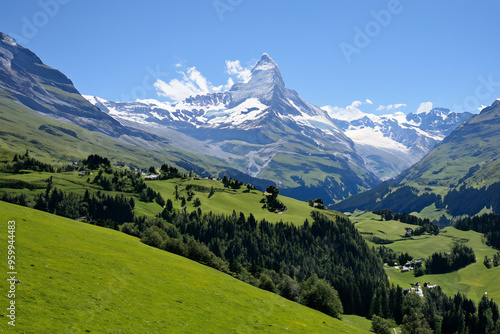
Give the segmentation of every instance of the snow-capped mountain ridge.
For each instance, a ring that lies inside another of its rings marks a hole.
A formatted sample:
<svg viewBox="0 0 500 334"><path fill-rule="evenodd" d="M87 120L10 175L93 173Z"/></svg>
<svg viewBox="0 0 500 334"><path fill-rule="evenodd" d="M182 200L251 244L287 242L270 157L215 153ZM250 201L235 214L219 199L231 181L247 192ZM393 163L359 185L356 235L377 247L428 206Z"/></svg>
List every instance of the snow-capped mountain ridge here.
<svg viewBox="0 0 500 334"><path fill-rule="evenodd" d="M292 122L315 129L321 129L329 134L341 134L341 131L324 110L305 101L295 91L286 89L278 66L269 55L265 54L254 67L249 81L245 83L236 83L229 91L220 93L192 96L181 102L173 104L151 100L139 100L135 102L114 102L90 96L86 96L90 102L112 115L132 121L145 123L154 122L168 123L186 122L196 127L203 127L212 128L217 127L247 129L253 129L260 126L265 126L264 122L268 122L270 118L288 122Z"/></svg>
<svg viewBox="0 0 500 334"><path fill-rule="evenodd" d="M332 199L352 192L352 186L359 189L360 185L375 182L375 175L382 179L390 178L417 162L450 132L470 117L470 113L458 114L442 108L435 108L424 113L406 115L402 112L381 116L364 113L355 108L352 113L316 106L302 99L296 91L286 88L279 67L269 55L264 54L253 68L247 81L234 84L229 91L193 96L176 103L170 103L147 100L132 102L112 102L97 98L87 97L91 102L118 120L129 125L134 124L143 130L154 129L156 135L168 131L177 131L211 147L218 147L218 150L206 150L218 156L230 155L233 166L254 177L268 177L289 186L303 185L308 172L315 173L308 165L314 156L327 160L315 169L323 171L325 176L347 170L352 173L350 165L355 166L364 176L364 181L355 178L354 185L347 186L340 176L343 194L329 195ZM285 155L290 161L304 159L305 155L307 162L301 163L299 167L290 165L293 177L289 177L280 169ZM169 142L176 146L177 135L169 135ZM331 168L332 160L337 167L339 162L343 167ZM184 142L178 142L178 147L185 146ZM196 147L196 151L202 151L203 147Z"/></svg>
<svg viewBox="0 0 500 334"><path fill-rule="evenodd" d="M166 135L174 130L195 139L194 144L220 148L218 151L207 149L207 154L216 154L219 158L225 154L231 166L255 177L272 179L285 188L307 187L311 184L318 185L326 182L334 186L330 190L327 185L321 191L326 193L325 198L333 199L347 196L369 187L377 182L377 178L366 169L364 161L354 150L354 144L335 123L326 111L302 99L297 92L286 88L279 67L269 55L264 54L253 68L248 81L235 84L229 91L196 96L192 96L178 103L169 103L147 100L131 102L114 102L92 97L87 97L89 101L121 122L159 135L163 132L171 144L178 147L185 145L176 135ZM204 150L201 146L192 149L197 151ZM300 196L307 196L303 189Z"/></svg>
<svg viewBox="0 0 500 334"><path fill-rule="evenodd" d="M323 107L346 134L350 138L355 142L357 152L362 155L369 169L382 179L392 178L418 161L457 127L474 115L467 113L457 113L445 108L434 108L424 113L412 113L406 114L399 112L380 116L366 113L356 110L351 113L347 113L343 110L339 111L328 107Z"/></svg>

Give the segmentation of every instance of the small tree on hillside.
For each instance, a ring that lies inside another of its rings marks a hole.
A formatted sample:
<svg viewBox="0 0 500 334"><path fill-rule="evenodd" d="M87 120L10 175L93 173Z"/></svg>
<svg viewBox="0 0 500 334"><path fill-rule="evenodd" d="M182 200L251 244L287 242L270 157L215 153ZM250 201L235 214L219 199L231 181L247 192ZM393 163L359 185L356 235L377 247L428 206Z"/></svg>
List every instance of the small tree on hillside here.
<svg viewBox="0 0 500 334"><path fill-rule="evenodd" d="M277 290L275 285L271 278L267 275L265 274L261 274L259 282L259 288L275 293L276 293Z"/></svg>
<svg viewBox="0 0 500 334"><path fill-rule="evenodd" d="M500 265L500 252L499 252L495 254L494 253L493 260L493 265L496 267Z"/></svg>
<svg viewBox="0 0 500 334"><path fill-rule="evenodd" d="M316 274L313 274L310 278L303 282L301 284L300 303L329 315L340 319L343 309L340 299L336 290L326 281L318 278Z"/></svg>
<svg viewBox="0 0 500 334"><path fill-rule="evenodd" d="M318 198L314 200L314 207L318 208L319 209L323 209L325 208L323 200L320 198Z"/></svg>
<svg viewBox="0 0 500 334"><path fill-rule="evenodd" d="M172 212L173 208L173 204L171 199L167 199L166 205L166 209L168 212Z"/></svg>
<svg viewBox="0 0 500 334"><path fill-rule="evenodd" d="M423 314L414 309L411 309L408 314L404 316L403 321L401 328L404 334L432 334L433 332Z"/></svg>
<svg viewBox="0 0 500 334"><path fill-rule="evenodd" d="M264 202L267 203L263 205L263 208L267 208L269 211L274 212L282 212L286 210L286 206L280 201L277 198L279 194L279 192L278 188L272 185L266 189L265 195L266 198Z"/></svg>
<svg viewBox="0 0 500 334"><path fill-rule="evenodd" d="M372 320L372 325L370 331L371 331L378 334L392 334L392 328L396 327L395 322L392 320L385 319L376 315L373 315Z"/></svg>
<svg viewBox="0 0 500 334"><path fill-rule="evenodd" d="M490 260L487 256L486 254L483 262L483 264L484 264L486 268L490 269L492 266L490 262Z"/></svg>

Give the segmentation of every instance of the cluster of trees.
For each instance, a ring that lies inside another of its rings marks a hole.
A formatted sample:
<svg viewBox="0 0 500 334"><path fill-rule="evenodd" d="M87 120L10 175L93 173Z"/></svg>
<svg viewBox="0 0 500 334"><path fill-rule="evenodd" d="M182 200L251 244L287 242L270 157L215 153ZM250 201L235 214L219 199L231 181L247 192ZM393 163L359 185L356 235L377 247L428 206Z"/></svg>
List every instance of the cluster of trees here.
<svg viewBox="0 0 500 334"><path fill-rule="evenodd" d="M93 157L89 162L83 162L87 165L89 163L99 166L99 170L91 183L101 186L106 191L113 191L138 194L140 201L147 202L154 202L163 207L165 206L166 202L160 193L155 191L146 185L140 173L131 171L126 169L114 169L109 166L107 158L102 158L92 154L86 161Z"/></svg>
<svg viewBox="0 0 500 334"><path fill-rule="evenodd" d="M392 265L395 263L401 264L405 264L408 262L413 260L413 257L406 252L404 253L397 253L393 250L389 248L384 246L381 246L377 248L378 255L381 257L383 262Z"/></svg>
<svg viewBox="0 0 500 334"><path fill-rule="evenodd" d="M113 196L104 194L99 191L91 196L87 189L84 196L69 192L65 192L56 188L52 188L49 182L45 194L38 194L35 198L35 203L33 208L39 210L65 217L73 219L81 218L90 223L115 229L121 224L125 222L130 222L134 220L134 211L135 203L132 198L128 199L124 195L120 195Z"/></svg>
<svg viewBox="0 0 500 334"><path fill-rule="evenodd" d="M431 274L439 274L451 272L459 269L476 262L475 255L472 248L459 243L455 243L452 247L450 253L444 253L438 252L434 253L426 259L425 264L426 269L426 273Z"/></svg>
<svg viewBox="0 0 500 334"><path fill-rule="evenodd" d="M149 187L147 187L141 191L139 195L140 201L146 202L155 202L162 207L163 207L167 204L165 200L160 193L153 190Z"/></svg>
<svg viewBox="0 0 500 334"><path fill-rule="evenodd" d="M42 185L33 183L21 180L11 179L0 179L0 188L19 189L26 189L33 190L38 189L42 189L45 187Z"/></svg>
<svg viewBox="0 0 500 334"><path fill-rule="evenodd" d="M4 193L0 194L0 200L3 201L18 205L24 206L28 206L29 199L28 198L25 194L15 194L7 193Z"/></svg>
<svg viewBox="0 0 500 334"><path fill-rule="evenodd" d="M459 293L453 297L449 297L443 293L440 287L423 290L423 298L414 293L404 295L401 288L392 286L389 292L389 299L385 300L381 297L375 298L380 300L372 316L372 331L376 333L392 334L395 323L400 325L403 333L427 334L438 333L444 334L467 333L476 333L483 334L500 332L500 325L498 305L492 300L484 296L477 305L470 299Z"/></svg>
<svg viewBox="0 0 500 334"><path fill-rule="evenodd" d="M449 334L456 333L496 333L500 332L499 312L498 305L492 300L484 296L477 305L471 300L459 293L452 298L448 297L442 292L440 288L435 289L424 289L426 304L420 303L416 304L413 308L416 314L420 313L424 316L422 320L427 322L430 328L435 333ZM403 320L403 330L408 330L414 325L410 322L405 325Z"/></svg>
<svg viewBox="0 0 500 334"><path fill-rule="evenodd" d="M187 174L182 173L176 168L167 164L163 164L160 168L160 174L161 174L160 178L161 180L165 180L175 178L185 178Z"/></svg>
<svg viewBox="0 0 500 334"><path fill-rule="evenodd" d="M316 198L314 201L310 199L308 200L308 204L311 208L312 207L319 209L323 209L327 208L325 207L323 199L319 198Z"/></svg>
<svg viewBox="0 0 500 334"><path fill-rule="evenodd" d="M235 179L231 178L228 178L225 174L222 179L222 184L223 182L224 187L234 189L239 189L242 187L244 183Z"/></svg>
<svg viewBox="0 0 500 334"><path fill-rule="evenodd" d="M89 169L93 170L97 169L102 166L106 168L110 168L111 167L111 163L109 159L105 157L102 157L96 154L92 154L82 161L82 164Z"/></svg>
<svg viewBox="0 0 500 334"><path fill-rule="evenodd" d="M420 226L413 231L413 235L416 236L422 235L422 234L426 233L434 235L438 235L440 230L439 231L439 227L433 223L432 223L429 221L425 222L424 223L424 224Z"/></svg>
<svg viewBox="0 0 500 334"><path fill-rule="evenodd" d="M486 254L483 263L486 267L486 268L490 269L490 268L499 266L500 264L500 252L499 252L495 254L494 255L492 259L489 259L487 255Z"/></svg>
<svg viewBox="0 0 500 334"><path fill-rule="evenodd" d="M486 239L488 245L500 249L500 215L496 214L483 214L483 215L471 217L467 217L459 220L454 223L454 227L460 230L473 230L480 233L483 233Z"/></svg>
<svg viewBox="0 0 500 334"><path fill-rule="evenodd" d="M95 184L101 186L104 190L109 191L113 191L129 193L139 193L146 189L147 187L144 181L141 177L141 174L127 169L114 169L110 167L102 166L98 171L96 175L90 183Z"/></svg>
<svg viewBox="0 0 500 334"><path fill-rule="evenodd" d="M393 328L395 328L396 324L394 320L390 319L385 319L376 315L372 315L372 325L370 331L379 334L392 334Z"/></svg>
<svg viewBox="0 0 500 334"><path fill-rule="evenodd" d="M264 209L267 209L272 212L282 212L286 211L287 207L279 200L278 201L279 190L278 188L272 185L266 189L265 196L266 197L261 200L261 203L264 203L263 206Z"/></svg>
<svg viewBox="0 0 500 334"><path fill-rule="evenodd" d="M158 217L154 219L144 217L135 219L134 223L125 223L119 227L122 232L141 237L141 242L186 257L217 269L263 289L279 294L284 297L311 307L335 317L339 317L343 312L343 307L338 293L327 280L318 278L314 271L309 271L300 282L283 272L282 268L269 269L259 265L258 257L249 263L246 255L233 256L240 251L236 247L240 240L233 245L220 245L225 241L215 236L208 245L186 231L194 231L195 226L192 222L197 221L208 223L207 235L211 235L218 220L222 220L223 227L227 228L226 237L235 239L235 234L240 234L235 224L246 224L240 219L246 219L241 214L229 216L201 215L196 212L189 214L182 212L172 216L172 223ZM263 223L266 227L264 231L270 232L273 225L265 222L258 223L249 216L254 232L258 231L258 226ZM191 222L187 228L183 224L186 220ZM271 258L265 260L275 263ZM195 235L199 236L201 231L198 231ZM263 261L263 265L271 266ZM227 248L225 252L220 248Z"/></svg>
<svg viewBox="0 0 500 334"><path fill-rule="evenodd" d="M389 209L383 209L379 210L373 211L373 213L381 216L385 220L394 220L413 225L418 225L419 227L414 230L413 235L420 235L424 233L427 233L435 235L439 235L439 227L428 219L427 218L423 219L406 213L394 213Z"/></svg>
<svg viewBox="0 0 500 334"><path fill-rule="evenodd" d="M29 156L29 152L28 150L23 154L15 154L11 163L3 164L1 169L6 172L13 173L19 173L23 170L28 170L46 172L60 172L65 171L72 170L72 166L56 167L49 164L43 163Z"/></svg>

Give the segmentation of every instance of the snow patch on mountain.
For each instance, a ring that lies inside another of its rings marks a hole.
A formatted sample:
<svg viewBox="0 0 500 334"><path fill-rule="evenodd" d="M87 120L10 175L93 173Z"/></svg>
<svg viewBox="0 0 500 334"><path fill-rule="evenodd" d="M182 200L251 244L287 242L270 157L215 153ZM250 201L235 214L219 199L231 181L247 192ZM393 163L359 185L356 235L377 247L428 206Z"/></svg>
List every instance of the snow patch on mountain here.
<svg viewBox="0 0 500 334"><path fill-rule="evenodd" d="M11 37L5 34L1 33L0 34L0 41L4 43L14 47L18 46L17 42Z"/></svg>
<svg viewBox="0 0 500 334"><path fill-rule="evenodd" d="M237 126L241 125L246 122L253 121L257 119L262 116L262 115L268 107L262 103L256 98L251 98L246 100L237 106L233 108L229 109L219 109L207 112L203 117L209 121L207 123L214 126L225 124L229 124L233 126Z"/></svg>
<svg viewBox="0 0 500 334"><path fill-rule="evenodd" d="M409 153L410 149L406 146L394 140L388 136L385 136L383 132L378 128L371 128L365 127L345 131L345 134L355 142L356 144L373 146L379 148L383 148L398 151L405 153Z"/></svg>

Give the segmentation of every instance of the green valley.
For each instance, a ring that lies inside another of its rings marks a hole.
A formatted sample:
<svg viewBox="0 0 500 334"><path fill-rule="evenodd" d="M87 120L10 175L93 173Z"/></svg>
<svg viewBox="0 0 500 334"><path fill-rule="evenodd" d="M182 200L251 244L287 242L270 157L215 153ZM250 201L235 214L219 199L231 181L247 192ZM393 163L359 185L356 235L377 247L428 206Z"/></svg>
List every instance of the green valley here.
<svg viewBox="0 0 500 334"><path fill-rule="evenodd" d="M444 274L428 274L418 277L414 277L413 272L402 272L392 264L385 265L384 267L391 283L399 285L406 288L410 288L410 283L422 282L430 282L432 285L436 284L442 288L445 293L452 295L458 292L464 293L470 298L478 302L487 291L489 297L497 301L500 301L500 286L497 281L500 274L500 266L487 269L482 262L485 256L491 258L499 251L484 244L484 240L481 234L473 231L462 231L450 226L441 230L437 236L425 234L420 236L405 237L405 228L409 227L415 230L419 226L402 223L398 221L382 221L380 216L370 212L357 211L349 217L360 232L371 246L376 247L381 246L371 240L375 237L388 241L383 246L388 247L398 253L403 253L407 252L416 259L426 258L435 252L448 252L453 243L461 243L473 248L476 258L476 262L460 270Z"/></svg>

